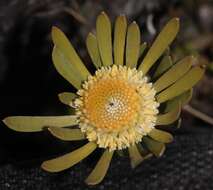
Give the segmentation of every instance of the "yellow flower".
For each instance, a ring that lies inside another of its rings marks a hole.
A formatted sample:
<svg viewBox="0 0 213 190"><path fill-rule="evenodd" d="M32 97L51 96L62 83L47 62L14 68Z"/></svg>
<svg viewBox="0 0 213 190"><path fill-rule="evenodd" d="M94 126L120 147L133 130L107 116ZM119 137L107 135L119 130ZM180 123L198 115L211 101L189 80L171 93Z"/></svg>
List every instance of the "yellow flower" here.
<svg viewBox="0 0 213 190"><path fill-rule="evenodd" d="M86 41L88 52L96 69L95 73L90 73L81 60L67 38L59 28L55 27L52 28L52 35L54 46L52 55L54 65L59 73L76 88L76 93L66 92L59 94L59 100L75 109L75 115L40 117L20 116L8 117L4 119L5 124L10 128L17 131L26 132L33 132L40 131L47 127L52 135L62 140L69 141L87 139L88 143L80 148L72 152L57 158L43 162L42 167L45 170L51 172L58 172L69 168L85 158L97 148L102 148L104 152L93 170L86 180L87 184L93 185L102 181L109 167L113 155L116 150L120 155L123 151L128 150L131 161L131 166L134 168L145 159L153 155L158 157L162 155L165 149L165 144L171 142L173 138L171 134L165 131L161 130L162 126L169 125L175 122L179 118L181 107L190 100L192 93L192 88L201 78L204 72L204 68L196 63L196 59L191 56L186 57L174 64L169 53L164 53L174 39L179 29L179 20L175 17L167 23L155 40L147 53L145 54L147 47L146 43L141 43L139 26L134 22L128 26L125 16L118 16L115 23L114 35L114 39L112 44L112 33L110 20L103 11L97 18L96 27L96 36L90 32ZM75 129L73 126L79 126Z"/></svg>

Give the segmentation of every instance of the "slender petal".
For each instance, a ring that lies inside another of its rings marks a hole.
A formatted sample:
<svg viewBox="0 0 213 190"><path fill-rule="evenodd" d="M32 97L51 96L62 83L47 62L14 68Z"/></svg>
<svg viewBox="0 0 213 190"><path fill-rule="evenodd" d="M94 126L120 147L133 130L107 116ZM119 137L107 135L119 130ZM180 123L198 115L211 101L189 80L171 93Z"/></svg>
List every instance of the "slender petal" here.
<svg viewBox="0 0 213 190"><path fill-rule="evenodd" d="M94 35L91 33L89 33L86 40L86 44L88 52L93 63L96 68L96 69L100 68L102 64L101 61L100 55L99 53L97 40L95 36L96 35Z"/></svg>
<svg viewBox="0 0 213 190"><path fill-rule="evenodd" d="M204 73L204 69L200 67L197 66L193 68L188 72L180 79L175 83L166 89L156 96L157 101L160 103L164 102L173 98L180 95L181 94L186 91L190 89L200 80Z"/></svg>
<svg viewBox="0 0 213 190"><path fill-rule="evenodd" d="M57 158L46 161L43 162L41 166L43 169L49 172L59 172L69 168L76 164L85 158L95 150L97 146L94 142L90 142L88 143L82 147L70 153L64 155Z"/></svg>
<svg viewBox="0 0 213 190"><path fill-rule="evenodd" d="M48 129L52 135L62 140L66 141L70 141L81 140L85 139L85 135L82 133L80 129L75 129L63 128L53 127L49 127Z"/></svg>
<svg viewBox="0 0 213 190"><path fill-rule="evenodd" d="M160 142L165 143L171 143L173 141L173 137L170 133L157 129L153 129L148 135L153 139Z"/></svg>
<svg viewBox="0 0 213 190"><path fill-rule="evenodd" d="M165 150L165 144L154 140L148 137L143 137L143 141L148 149L156 156L158 157L162 156Z"/></svg>
<svg viewBox="0 0 213 190"><path fill-rule="evenodd" d="M127 67L133 68L137 66L138 56L139 58L140 44L140 30L136 22L133 22L128 28L127 35L126 52L126 63Z"/></svg>
<svg viewBox="0 0 213 190"><path fill-rule="evenodd" d="M69 92L65 92L58 94L59 100L63 103L67 105L71 106L73 101L77 96L75 93Z"/></svg>
<svg viewBox="0 0 213 190"><path fill-rule="evenodd" d="M193 92L193 89L191 89L174 98L166 102L166 106L164 112L168 112L175 108L178 104L180 101L181 103L181 107L185 105L191 100Z"/></svg>
<svg viewBox="0 0 213 190"><path fill-rule="evenodd" d="M80 76L82 81L85 81L90 74L86 67L85 66L76 52L72 45L69 41L67 37L65 35L60 29L56 27L52 27L52 38L55 45L59 50L60 48L61 53L65 56L68 61L69 59L70 64L72 64L75 69L75 73Z"/></svg>
<svg viewBox="0 0 213 190"><path fill-rule="evenodd" d="M140 59L141 55L142 57L147 47L147 43L145 42L140 45L139 57Z"/></svg>
<svg viewBox="0 0 213 190"><path fill-rule="evenodd" d="M129 152L129 154L131 162L131 167L134 168L136 167L144 160L138 149L136 145L133 145L128 148Z"/></svg>
<svg viewBox="0 0 213 190"><path fill-rule="evenodd" d="M106 150L105 151L101 157L93 170L90 174L85 181L88 185L95 185L101 182L105 176L109 167L112 157L114 152L113 151L109 152L110 151Z"/></svg>
<svg viewBox="0 0 213 190"><path fill-rule="evenodd" d="M82 79L80 75L78 73L74 67L74 65L70 64L69 60L68 59L62 52L62 51L55 46L54 46L52 54L52 57L54 65L57 71L69 82L77 89L80 89L81 87Z"/></svg>
<svg viewBox="0 0 213 190"><path fill-rule="evenodd" d="M183 59L176 64L159 78L154 84L153 86L156 91L157 92L158 92L166 88L175 82L179 79L185 74L188 72L192 65L195 59L191 56L188 56Z"/></svg>
<svg viewBox="0 0 213 190"><path fill-rule="evenodd" d="M147 54L143 60L140 66L139 65L139 70L142 70L144 74L146 74L152 66L158 59L175 38L179 29L179 20L178 18L174 18L170 20L162 30L155 40Z"/></svg>
<svg viewBox="0 0 213 190"><path fill-rule="evenodd" d="M150 151L145 148L141 143L138 143L137 146L138 150L142 156L144 160L149 158L153 156L152 152L151 154Z"/></svg>
<svg viewBox="0 0 213 190"><path fill-rule="evenodd" d="M98 16L96 23L96 26L97 38L99 50L101 56L102 62L104 66L109 66L113 64L112 51L112 45L111 28L111 23L107 15L103 12Z"/></svg>
<svg viewBox="0 0 213 190"><path fill-rule="evenodd" d="M33 132L42 131L43 128L48 126L61 127L72 126L77 124L77 120L76 116L72 116L68 115L70 116L51 116L45 117L27 116L14 116L5 118L3 121L10 129L21 132Z"/></svg>
<svg viewBox="0 0 213 190"><path fill-rule="evenodd" d="M180 101L175 108L174 108L170 111L164 114L158 115L157 118L156 125L166 125L170 124L174 122L179 118L181 110L181 106Z"/></svg>
<svg viewBox="0 0 213 190"><path fill-rule="evenodd" d="M115 23L114 38L114 63L117 65L123 65L124 63L124 57L125 43L126 37L127 21L125 16L118 16Z"/></svg>
<svg viewBox="0 0 213 190"><path fill-rule="evenodd" d="M165 72L173 65L172 61L171 56L167 55L165 55L158 66L152 78L152 79L156 79L157 78Z"/></svg>

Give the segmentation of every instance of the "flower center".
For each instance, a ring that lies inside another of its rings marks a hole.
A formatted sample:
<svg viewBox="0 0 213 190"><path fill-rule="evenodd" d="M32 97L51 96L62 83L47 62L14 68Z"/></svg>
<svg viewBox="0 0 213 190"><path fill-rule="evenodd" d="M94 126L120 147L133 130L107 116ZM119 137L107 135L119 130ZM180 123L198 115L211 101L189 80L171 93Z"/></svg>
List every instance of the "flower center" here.
<svg viewBox="0 0 213 190"><path fill-rule="evenodd" d="M97 143L100 148L109 148L109 150L123 149L131 145L141 141L143 136L148 134L152 130L155 125L159 104L155 100L155 91L152 87L152 84L147 82L147 77L143 76L142 72L122 66L113 65L112 67L102 67L101 69L97 70L94 76L90 76L87 81L84 82L81 89L76 93L80 96L73 102L76 107L76 114L79 118L79 126L81 130L86 136L89 141L93 141Z"/></svg>
<svg viewBox="0 0 213 190"><path fill-rule="evenodd" d="M126 126L131 122L137 117L137 113L139 109L139 96L133 87L124 81L120 80L116 78L108 79L103 79L99 81L92 87L88 90L86 95L84 99L85 107L85 114L91 124L98 128L108 129L108 131L117 129L121 129Z"/></svg>

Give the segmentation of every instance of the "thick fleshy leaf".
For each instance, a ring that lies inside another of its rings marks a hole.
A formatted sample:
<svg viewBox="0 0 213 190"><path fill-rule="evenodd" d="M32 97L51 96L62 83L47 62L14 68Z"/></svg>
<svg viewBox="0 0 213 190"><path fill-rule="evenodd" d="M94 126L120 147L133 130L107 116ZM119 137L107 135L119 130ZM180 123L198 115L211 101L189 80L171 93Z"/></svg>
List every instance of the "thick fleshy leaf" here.
<svg viewBox="0 0 213 190"><path fill-rule="evenodd" d="M62 53L62 51L55 46L53 49L52 56L53 62L56 69L61 75L77 89L80 89L81 87L82 79L80 75L77 75L79 74L75 72L76 69L74 67L69 61L66 56Z"/></svg>
<svg viewBox="0 0 213 190"><path fill-rule="evenodd" d="M153 43L150 49L139 67L139 70L142 70L144 74L146 74L152 66L159 58L175 38L179 29L179 19L177 18L173 18L168 22L157 37Z"/></svg>
<svg viewBox="0 0 213 190"><path fill-rule="evenodd" d="M148 135L153 139L160 142L165 143L169 143L173 141L173 137L170 133L157 129L153 129Z"/></svg>
<svg viewBox="0 0 213 190"><path fill-rule="evenodd" d="M175 107L170 111L164 114L161 114L157 116L156 126L157 125L166 125L170 124L174 122L179 118L181 110L181 103L179 102L176 107Z"/></svg>
<svg viewBox="0 0 213 190"><path fill-rule="evenodd" d="M127 21L125 16L118 16L115 23L114 38L114 63L117 65L123 65L124 63L124 55L125 45L126 37Z"/></svg>
<svg viewBox="0 0 213 190"><path fill-rule="evenodd" d="M188 72L180 79L175 83L166 89L156 96L157 101L160 103L164 102L173 98L192 88L202 77L204 73L204 68L202 68L198 66L197 66L193 68Z"/></svg>
<svg viewBox="0 0 213 190"><path fill-rule="evenodd" d="M56 158L55 159L47 160L49 161L44 161L41 166L43 169L49 172L59 172L69 168L76 164L85 158L95 150L97 146L98 145L93 142L90 142L80 148L72 152Z"/></svg>
<svg viewBox="0 0 213 190"><path fill-rule="evenodd" d="M76 116L72 116L68 115L70 116L49 116L45 117L29 116L13 116L5 118L3 121L10 129L21 132L33 132L42 131L44 127L54 126L55 127L61 127L72 126L77 124L77 118Z"/></svg>
<svg viewBox="0 0 213 190"><path fill-rule="evenodd" d="M74 93L70 92L64 92L59 94L58 93L59 100L63 103L67 105L72 106L72 104L73 100L78 96Z"/></svg>
<svg viewBox="0 0 213 190"><path fill-rule="evenodd" d="M72 45L69 41L67 37L65 35L60 29L56 27L52 27L52 38L55 45L60 51L64 57L64 59L68 60L68 62L67 61L63 64L72 64L74 70L73 70L76 74L77 75L81 76L81 81L85 81L90 74L78 55Z"/></svg>
<svg viewBox="0 0 213 190"><path fill-rule="evenodd" d="M134 168L137 166L144 160L138 149L136 145L133 145L128 148L129 152L129 154L131 162L131 167Z"/></svg>
<svg viewBox="0 0 213 190"><path fill-rule="evenodd" d="M183 59L176 64L159 78L153 85L154 89L157 91L155 92L159 92L166 88L175 82L179 79L185 74L188 72L192 65L195 59L194 57L190 56L188 56Z"/></svg>
<svg viewBox="0 0 213 190"><path fill-rule="evenodd" d="M165 144L154 140L148 137L143 137L143 141L145 144L148 150L149 149L155 156L159 157L162 156L165 150Z"/></svg>
<svg viewBox="0 0 213 190"><path fill-rule="evenodd" d="M127 34L126 51L126 66L132 68L136 67L139 55L140 47L140 30L136 22L134 22L128 27Z"/></svg>
<svg viewBox="0 0 213 190"><path fill-rule="evenodd" d="M89 33L86 40L86 44L88 52L93 63L96 68L96 69L100 68L102 64L101 62L100 53L99 55L98 45L97 41L96 36L91 33Z"/></svg>
<svg viewBox="0 0 213 190"><path fill-rule="evenodd" d="M110 20L107 15L103 12L98 16L96 23L96 29L98 45L99 50L102 62L104 66L109 66L113 64L112 51L112 45L111 28L111 24Z"/></svg>
<svg viewBox="0 0 213 190"><path fill-rule="evenodd" d="M171 56L167 55L165 56L164 56L157 68L152 78L155 79L157 78L165 72L173 65L172 62Z"/></svg>
<svg viewBox="0 0 213 190"><path fill-rule="evenodd" d="M181 103L181 107L185 105L189 102L192 97L193 91L193 89L191 89L174 98L166 102L166 106L164 112L168 112L175 108L178 104L180 101Z"/></svg>
<svg viewBox="0 0 213 190"><path fill-rule="evenodd" d="M105 176L109 167L112 157L114 152L113 151L109 152L109 150L105 150L105 151L101 157L93 170L90 174L85 181L88 185L95 185L101 182Z"/></svg>
<svg viewBox="0 0 213 190"><path fill-rule="evenodd" d="M141 57L144 53L144 52L147 47L147 43L145 42L140 45L139 57Z"/></svg>
<svg viewBox="0 0 213 190"><path fill-rule="evenodd" d="M63 128L53 127L49 127L48 129L53 136L55 136L55 137L65 141L70 141L81 140L85 139L85 135L82 133L80 129L75 129Z"/></svg>

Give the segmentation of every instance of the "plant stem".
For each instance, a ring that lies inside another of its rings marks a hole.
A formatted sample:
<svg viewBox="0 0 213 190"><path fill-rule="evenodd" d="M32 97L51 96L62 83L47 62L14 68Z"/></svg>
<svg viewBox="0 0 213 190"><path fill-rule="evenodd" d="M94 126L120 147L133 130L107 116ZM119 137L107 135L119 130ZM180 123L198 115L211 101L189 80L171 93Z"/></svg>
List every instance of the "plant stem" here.
<svg viewBox="0 0 213 190"><path fill-rule="evenodd" d="M185 105L183 108L183 110L187 111L187 112L196 117L206 122L206 123L210 123L209 124L213 125L213 118L205 114L198 110L197 110L189 105Z"/></svg>

